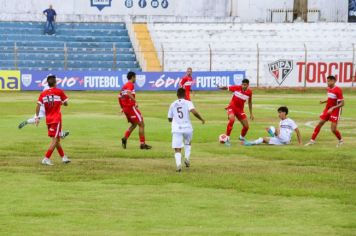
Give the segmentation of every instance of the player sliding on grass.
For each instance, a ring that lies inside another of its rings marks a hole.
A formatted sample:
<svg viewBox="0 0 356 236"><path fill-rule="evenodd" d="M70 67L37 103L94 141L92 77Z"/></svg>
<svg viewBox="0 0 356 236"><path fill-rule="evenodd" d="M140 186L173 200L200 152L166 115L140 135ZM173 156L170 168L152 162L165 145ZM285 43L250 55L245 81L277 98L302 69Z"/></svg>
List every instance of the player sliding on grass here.
<svg viewBox="0 0 356 236"><path fill-rule="evenodd" d="M174 101L170 106L168 113L168 118L169 122L172 122L172 147L175 151L176 171L181 173L182 167L181 159L182 157L181 150L184 146L185 152L185 165L187 168L190 167L191 141L192 141L193 131L192 125L190 119L190 111L196 117L204 124L205 122L198 112L196 111L192 102L184 99L186 95L186 91L182 88L179 88L177 91L178 100Z"/></svg>
<svg viewBox="0 0 356 236"><path fill-rule="evenodd" d="M190 97L191 87L193 83L192 73L192 69L190 66L187 70L186 75L180 80L179 84L179 88L181 88L185 89L185 100L186 100L190 101L191 99Z"/></svg>
<svg viewBox="0 0 356 236"><path fill-rule="evenodd" d="M327 121L331 121L331 130L339 141L336 147L340 147L343 143L343 140L341 134L337 128L337 125L341 115L342 109L344 105L344 100L342 91L339 87L335 85L336 83L336 78L333 76L327 76L327 82L328 88L327 93L328 99L324 101L320 101L320 104L326 103L326 107L320 116L320 120L318 125L315 128L310 141L305 145L307 146L315 144L315 140L320 131L322 127Z"/></svg>
<svg viewBox="0 0 356 236"><path fill-rule="evenodd" d="M61 108L62 104L66 106L68 105L68 98L61 89L56 88L56 78L53 74L47 77L49 89L42 92L38 99L38 103L36 108L36 112L35 121L36 127L39 123L39 115L42 104L45 108L46 121L48 129L48 135L52 140L47 152L43 160L42 159L42 164L47 165L53 165L50 158L55 148L61 157L63 163L69 163L70 159L65 155L60 143L60 136L59 136L62 131L62 121Z"/></svg>
<svg viewBox="0 0 356 236"><path fill-rule="evenodd" d="M131 125L125 133L122 139L122 145L125 150L126 148L128 139L133 131L138 125L139 129L140 149L149 149L153 148L145 143L144 125L144 121L140 111L136 102L135 93L135 88L134 84L136 80L136 74L133 72L129 72L127 75L128 82L124 85L119 95L119 103L121 107L123 112L126 116L128 121Z"/></svg>
<svg viewBox="0 0 356 236"><path fill-rule="evenodd" d="M21 122L18 126L19 129L21 129L27 125L30 124L35 124L36 114L31 118L30 118L25 121ZM45 108L43 104L42 104L40 108L40 111L38 116L38 120L44 119L46 115L45 114ZM69 133L68 131L64 131L60 133L59 136L64 139L65 137L69 135ZM49 89L49 87L48 85L44 87L43 91L45 91Z"/></svg>
<svg viewBox="0 0 356 236"><path fill-rule="evenodd" d="M279 126L280 127L275 130L272 129L273 127L267 129L267 131L271 137L268 137L260 138L254 141L249 141L245 140L242 145L249 146L256 145L264 143L272 145L285 145L290 144L293 131L295 131L297 135L298 142L301 146L302 144L302 140L300 132L296 123L291 119L287 117L288 113L288 108L284 106L278 108L278 112L280 120Z"/></svg>
<svg viewBox="0 0 356 236"><path fill-rule="evenodd" d="M219 89L224 90L228 90L233 93L233 96L230 103L226 109L227 111L229 121L226 130L227 142L225 142L226 145L230 145L230 135L232 131L235 120L235 116L239 120L243 127L239 138L242 142L244 140L249 128L249 124L246 115L244 111L244 105L247 100L249 108L250 115L250 119L253 120L254 116L252 112L252 91L249 87L249 79L242 79L242 85L237 85L233 86L225 87L220 86Z"/></svg>

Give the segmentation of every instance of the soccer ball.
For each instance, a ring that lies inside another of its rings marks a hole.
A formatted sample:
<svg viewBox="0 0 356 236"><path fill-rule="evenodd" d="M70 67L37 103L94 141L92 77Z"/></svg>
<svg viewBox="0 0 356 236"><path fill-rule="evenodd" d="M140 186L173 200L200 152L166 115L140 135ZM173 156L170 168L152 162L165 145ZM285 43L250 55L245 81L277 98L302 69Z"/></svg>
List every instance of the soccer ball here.
<svg viewBox="0 0 356 236"><path fill-rule="evenodd" d="M219 137L219 142L222 144L226 143L228 140L228 138L226 134L221 134Z"/></svg>

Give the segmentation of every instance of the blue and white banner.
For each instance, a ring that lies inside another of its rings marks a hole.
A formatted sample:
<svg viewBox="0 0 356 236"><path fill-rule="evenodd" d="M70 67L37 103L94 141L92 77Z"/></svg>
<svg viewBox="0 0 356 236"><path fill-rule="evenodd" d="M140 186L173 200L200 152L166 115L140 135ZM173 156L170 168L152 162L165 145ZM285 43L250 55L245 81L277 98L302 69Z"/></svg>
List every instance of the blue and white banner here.
<svg viewBox="0 0 356 236"><path fill-rule="evenodd" d="M43 71L21 71L21 80L22 90L42 90L46 83L46 79L49 74L54 74L57 78L57 87L66 90L111 90L118 91L127 81L126 76L126 72L94 71L57 71L53 72ZM186 74L183 72L137 72L136 79L136 90L151 91L171 91L177 89L180 79ZM204 91L211 90L215 90L218 85L225 86L240 84L243 78L245 78L245 71L226 71L224 72L194 72L192 90L200 90Z"/></svg>

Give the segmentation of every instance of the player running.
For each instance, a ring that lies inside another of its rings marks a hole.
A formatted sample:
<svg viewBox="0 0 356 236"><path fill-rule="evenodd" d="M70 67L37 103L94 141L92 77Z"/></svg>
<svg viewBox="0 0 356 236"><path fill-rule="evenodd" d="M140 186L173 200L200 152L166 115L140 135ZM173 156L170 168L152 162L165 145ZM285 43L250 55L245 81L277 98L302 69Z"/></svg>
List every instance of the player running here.
<svg viewBox="0 0 356 236"><path fill-rule="evenodd" d="M243 142L247 133L249 129L249 125L246 114L245 115L244 108L245 102L248 101L249 112L250 114L250 119L254 121L254 116L252 112L252 91L249 87L249 79L243 79L241 85L230 86L226 87L226 86L219 87L219 89L224 90L228 90L233 93L233 96L230 103L226 109L227 111L229 121L227 127L226 131L226 135L228 138L227 142L225 142L226 145L230 145L230 135L232 131L235 120L235 116L239 120L242 125L242 128L239 139Z"/></svg>
<svg viewBox="0 0 356 236"><path fill-rule="evenodd" d="M339 121L344 103L343 93L340 87L336 86L336 78L333 76L327 76L327 83L328 87L327 92L328 99L324 101L320 101L320 104L326 103L326 107L320 116L320 120L318 124L315 128L313 133L311 139L305 146L309 146L315 144L315 140L319 133L322 127L327 121L331 121L331 130L339 141L336 147L340 147L344 143L341 134L337 128L338 121Z"/></svg>
<svg viewBox="0 0 356 236"><path fill-rule="evenodd" d="M135 95L135 88L134 84L136 80L136 74L133 72L129 72L127 75L128 82L124 85L119 95L118 100L123 112L126 116L128 121L131 125L127 130L124 135L122 139L122 145L125 150L127 146L127 141L133 131L138 125L139 129L140 149L149 149L153 148L145 143L144 121L140 111L137 105Z"/></svg>
<svg viewBox="0 0 356 236"><path fill-rule="evenodd" d="M185 100L186 100L190 101L191 99L190 97L191 87L193 83L192 72L192 68L188 67L187 70L186 75L180 80L179 84L179 88L183 88L185 91Z"/></svg>
<svg viewBox="0 0 356 236"><path fill-rule="evenodd" d="M181 150L184 146L185 154L185 160L184 162L186 167L189 169L190 165L191 143L193 134L193 130L192 125L190 119L190 112L192 112L195 117L197 117L204 125L205 121L195 109L192 102L184 99L186 95L186 91L182 88L179 88L177 91L178 100L174 101L170 106L168 113L168 121L172 123L172 147L175 151L176 171L181 173L182 167L181 159L182 157Z"/></svg>
<svg viewBox="0 0 356 236"><path fill-rule="evenodd" d="M21 122L18 126L19 129L21 129L27 125L30 124L35 124L35 122L36 114L31 118L30 118L25 121ZM45 118L45 108L43 104L42 104L40 108L40 111L38 117L39 121ZM70 134L69 133L68 131L62 131L59 136L63 139ZM48 90L50 86L46 85L43 90L44 91Z"/></svg>
<svg viewBox="0 0 356 236"><path fill-rule="evenodd" d="M47 77L47 81L49 88L41 93L38 99L38 103L36 108L36 112L35 121L36 127L39 123L39 115L42 104L45 108L46 121L48 129L48 136L52 139L49 147L41 164L48 165L53 165L50 158L55 148L61 157L63 163L69 163L70 159L65 155L60 142L60 137L59 135L62 131L62 119L61 108L62 104L67 107L68 103L68 98L61 89L56 88L56 78L53 74Z"/></svg>
<svg viewBox="0 0 356 236"><path fill-rule="evenodd" d="M287 117L288 113L288 108L284 106L278 108L278 112L280 120L279 127L274 131L270 129L266 129L271 137L268 137L260 138L254 141L250 142L246 140L243 143L243 145L248 146L256 145L264 143L272 145L286 145L290 143L293 132L294 131L296 132L299 145L302 145L302 140L300 132L296 123L291 119Z"/></svg>

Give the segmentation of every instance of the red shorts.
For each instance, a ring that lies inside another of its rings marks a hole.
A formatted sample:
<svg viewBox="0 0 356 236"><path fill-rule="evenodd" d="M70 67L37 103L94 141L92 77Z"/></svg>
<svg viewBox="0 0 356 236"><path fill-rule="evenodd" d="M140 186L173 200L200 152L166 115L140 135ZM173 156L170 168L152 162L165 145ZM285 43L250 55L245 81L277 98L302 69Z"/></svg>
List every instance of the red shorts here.
<svg viewBox="0 0 356 236"><path fill-rule="evenodd" d="M321 113L320 118L321 120L328 121L336 123L339 121L341 114L341 109L339 108L334 109L331 114L328 114L328 110L330 109L326 108L325 108L323 112Z"/></svg>
<svg viewBox="0 0 356 236"><path fill-rule="evenodd" d="M60 137L62 130L62 126L61 122L59 123L47 124L48 130L48 136L51 137L56 137L54 138Z"/></svg>
<svg viewBox="0 0 356 236"><path fill-rule="evenodd" d="M127 118L128 122L133 123L138 123L143 122L143 118L139 109L135 107L125 107L124 106L123 111Z"/></svg>
<svg viewBox="0 0 356 236"><path fill-rule="evenodd" d="M231 107L228 107L226 108L228 116L233 115L240 121L241 121L247 118L247 117L244 111L242 110L243 111L239 111Z"/></svg>

